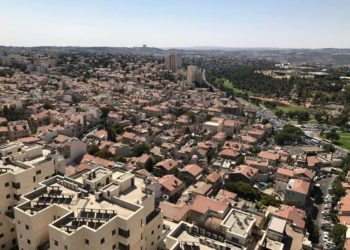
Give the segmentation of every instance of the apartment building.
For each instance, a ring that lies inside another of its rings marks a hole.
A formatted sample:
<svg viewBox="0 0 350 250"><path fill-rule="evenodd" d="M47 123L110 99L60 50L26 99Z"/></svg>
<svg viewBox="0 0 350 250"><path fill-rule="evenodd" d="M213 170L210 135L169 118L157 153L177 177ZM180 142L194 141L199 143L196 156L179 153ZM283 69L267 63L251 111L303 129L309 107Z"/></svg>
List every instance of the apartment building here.
<svg viewBox="0 0 350 250"><path fill-rule="evenodd" d="M13 121L8 123L8 136L10 140L16 140L20 138L27 137L31 135L31 131L27 121L23 120L19 120L21 121Z"/></svg>
<svg viewBox="0 0 350 250"><path fill-rule="evenodd" d="M176 54L168 54L165 58L165 68L174 72L182 66L182 57Z"/></svg>
<svg viewBox="0 0 350 250"><path fill-rule="evenodd" d="M36 249L40 247L54 249L131 249L144 249L156 249L162 240L163 226L163 219L162 212L156 208L154 193L145 187L144 180L129 172L115 171L101 167L97 167L86 174L75 179L60 176L56 176L42 182L39 188L23 196L21 204L15 208L15 217L19 249L27 250Z"/></svg>
<svg viewBox="0 0 350 250"><path fill-rule="evenodd" d="M55 163L51 155L51 151L44 149L40 145L24 146L24 144L17 142L13 142L0 146L0 154L1 158L0 165L0 219L0 245L1 249L10 249L17 245L15 221L14 218L14 207L20 203L20 196L37 188L40 182L51 177L54 173L55 169Z"/></svg>
<svg viewBox="0 0 350 250"><path fill-rule="evenodd" d="M187 69L187 82L190 83L201 83L203 79L202 74L202 70L196 66L193 65L189 65Z"/></svg>

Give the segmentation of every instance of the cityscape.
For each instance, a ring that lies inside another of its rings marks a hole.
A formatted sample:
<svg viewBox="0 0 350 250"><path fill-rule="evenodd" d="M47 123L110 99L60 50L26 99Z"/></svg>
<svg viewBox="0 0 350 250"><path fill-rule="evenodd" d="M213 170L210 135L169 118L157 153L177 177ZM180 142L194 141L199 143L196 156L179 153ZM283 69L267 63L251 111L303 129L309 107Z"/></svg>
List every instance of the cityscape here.
<svg viewBox="0 0 350 250"><path fill-rule="evenodd" d="M268 45L261 37L261 45L249 43L245 46L220 32L219 25L213 35L203 34L203 43L198 42L195 29L186 46L183 33L179 32L178 42L170 44L167 39L154 42L146 31L137 35L132 25L158 21L157 17L144 13L159 13L171 8L188 21L189 29L194 28L203 17L196 12L197 21L188 18L186 12L199 8L206 14L211 6L213 15L239 4L248 19L247 8L260 8L238 3L203 1L203 7L190 2L186 11L175 8L181 3L154 0L152 8L141 0L128 3L104 3L110 8L118 8L120 21L124 21L123 9L132 16L139 15L138 19L120 29L120 39L112 34L97 44L93 33L85 35L78 30L76 36L62 32L60 25L34 36L19 31L29 24L21 21L35 14L38 3L33 3L33 11L23 15L19 22L7 21L6 15L18 7L19 12L29 9L28 3L2 3L6 14L0 20L0 52L0 249L27 250L65 250L88 249L136 250L302 250L341 250L350 248L350 49L350 37L332 35L324 40L314 39L318 31L310 31L310 37L288 39L290 43ZM349 3L320 1L319 11L329 7L332 15L339 14L338 31L350 25ZM41 3L43 25L52 8L71 10L77 3ZM89 2L81 6L86 13L97 13L102 4ZM174 28L173 12L160 14L170 16L155 32L165 32L163 24ZM51 21L61 18L63 27L74 16L73 12L53 17ZM104 5L105 17L94 14L90 18L107 19L106 24L115 22ZM217 16L226 28L234 23L228 16L225 23ZM290 0L280 5L288 4L292 17L294 5ZM169 29L163 36L173 37L175 30ZM57 44L49 40L59 35ZM215 25L217 21L209 22L205 25ZM334 21L323 20L330 26ZM117 43L111 46L103 41ZM305 46L296 45L304 40ZM123 42L133 38L133 43ZM309 47L308 39L315 45Z"/></svg>

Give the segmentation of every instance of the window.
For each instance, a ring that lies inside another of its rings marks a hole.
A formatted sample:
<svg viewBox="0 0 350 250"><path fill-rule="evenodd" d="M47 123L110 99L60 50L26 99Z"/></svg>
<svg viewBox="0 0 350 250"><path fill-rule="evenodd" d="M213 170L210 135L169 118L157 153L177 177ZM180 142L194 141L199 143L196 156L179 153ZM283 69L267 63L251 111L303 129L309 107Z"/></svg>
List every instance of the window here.
<svg viewBox="0 0 350 250"><path fill-rule="evenodd" d="M105 238L102 238L100 241L101 245L105 243Z"/></svg>
<svg viewBox="0 0 350 250"><path fill-rule="evenodd" d="M89 245L89 240L87 239L85 239L85 244L88 245Z"/></svg>
<svg viewBox="0 0 350 250"><path fill-rule="evenodd" d="M0 247L3 249L7 246L4 244Z"/></svg>
<svg viewBox="0 0 350 250"><path fill-rule="evenodd" d="M20 189L21 185L20 186L20 182L14 183L16 182L12 182L12 187L16 189Z"/></svg>
<svg viewBox="0 0 350 250"><path fill-rule="evenodd" d="M55 246L58 246L58 241L55 240L54 242Z"/></svg>
<svg viewBox="0 0 350 250"><path fill-rule="evenodd" d="M112 247L112 250L116 250L117 248L116 249L116 245L115 243Z"/></svg>
<svg viewBox="0 0 350 250"><path fill-rule="evenodd" d="M112 236L114 236L116 234L116 230L113 230L112 232Z"/></svg>
<svg viewBox="0 0 350 250"><path fill-rule="evenodd" d="M27 242L30 246L31 242L29 239L28 240L27 238Z"/></svg>
<svg viewBox="0 0 350 250"><path fill-rule="evenodd" d="M36 176L37 175L41 174L41 170L37 170L36 172Z"/></svg>
<svg viewBox="0 0 350 250"><path fill-rule="evenodd" d="M20 195L14 194L14 199L18 201L20 200Z"/></svg>
<svg viewBox="0 0 350 250"><path fill-rule="evenodd" d="M6 195L6 199L8 199L12 196L9 194L8 194Z"/></svg>
<svg viewBox="0 0 350 250"><path fill-rule="evenodd" d="M152 230L151 234L153 235L154 234L154 230Z"/></svg>
<svg viewBox="0 0 350 250"><path fill-rule="evenodd" d="M152 241L151 245L153 246L154 245L154 241Z"/></svg>
<svg viewBox="0 0 350 250"><path fill-rule="evenodd" d="M122 250L129 250L130 246L129 248L129 245L125 245L121 243L119 243L119 249Z"/></svg>
<svg viewBox="0 0 350 250"><path fill-rule="evenodd" d="M17 239L15 238L13 239L12 240L12 245L16 245L17 243Z"/></svg>
<svg viewBox="0 0 350 250"><path fill-rule="evenodd" d="M26 230L29 230L29 226L27 225L25 225Z"/></svg>
<svg viewBox="0 0 350 250"><path fill-rule="evenodd" d="M64 248L66 250L69 248L65 245Z"/></svg>
<svg viewBox="0 0 350 250"><path fill-rule="evenodd" d="M9 182L6 182L5 185L5 187L8 187L9 186Z"/></svg>
<svg viewBox="0 0 350 250"><path fill-rule="evenodd" d="M160 227L160 223L158 226L158 230Z"/></svg>
<svg viewBox="0 0 350 250"><path fill-rule="evenodd" d="M129 230L127 230L127 231L120 228L119 229L119 235L125 238L128 238L129 236Z"/></svg>
<svg viewBox="0 0 350 250"><path fill-rule="evenodd" d="M15 228L13 228L15 227L11 228L11 232L14 232Z"/></svg>
<svg viewBox="0 0 350 250"><path fill-rule="evenodd" d="M0 238L4 237L4 234L2 232L0 235Z"/></svg>
<svg viewBox="0 0 350 250"><path fill-rule="evenodd" d="M33 181L35 184L36 180L36 177L34 175L33 177Z"/></svg>
<svg viewBox="0 0 350 250"><path fill-rule="evenodd" d="M20 224L20 223L19 219L17 223Z"/></svg>

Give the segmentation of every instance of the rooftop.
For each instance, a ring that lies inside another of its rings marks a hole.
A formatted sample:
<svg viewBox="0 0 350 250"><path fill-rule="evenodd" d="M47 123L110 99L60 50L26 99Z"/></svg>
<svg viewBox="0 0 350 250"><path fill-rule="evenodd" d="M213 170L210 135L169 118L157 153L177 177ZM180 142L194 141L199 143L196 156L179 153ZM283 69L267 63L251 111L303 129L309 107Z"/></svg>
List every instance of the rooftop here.
<svg viewBox="0 0 350 250"><path fill-rule="evenodd" d="M224 227L233 234L239 235L239 236L243 237L247 237L250 231L255 223L256 220L253 215L239 210L233 209L231 209L231 210L223 221L221 225Z"/></svg>

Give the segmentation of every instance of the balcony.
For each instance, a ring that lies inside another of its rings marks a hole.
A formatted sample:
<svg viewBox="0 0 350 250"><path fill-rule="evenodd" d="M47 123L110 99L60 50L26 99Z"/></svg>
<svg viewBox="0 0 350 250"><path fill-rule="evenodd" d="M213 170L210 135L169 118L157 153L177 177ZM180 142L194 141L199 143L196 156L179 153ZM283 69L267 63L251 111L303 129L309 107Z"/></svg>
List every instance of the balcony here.
<svg viewBox="0 0 350 250"><path fill-rule="evenodd" d="M11 210L7 210L5 213L6 216L8 221L9 221L9 222L14 224L15 222L15 220L14 209L9 209Z"/></svg>
<svg viewBox="0 0 350 250"><path fill-rule="evenodd" d="M147 214L146 220L146 224L149 224L156 216L160 214L161 210L158 208L157 208L153 211L148 215Z"/></svg>

